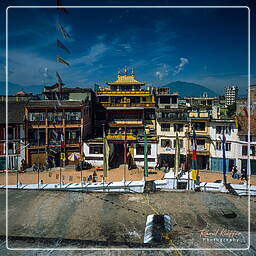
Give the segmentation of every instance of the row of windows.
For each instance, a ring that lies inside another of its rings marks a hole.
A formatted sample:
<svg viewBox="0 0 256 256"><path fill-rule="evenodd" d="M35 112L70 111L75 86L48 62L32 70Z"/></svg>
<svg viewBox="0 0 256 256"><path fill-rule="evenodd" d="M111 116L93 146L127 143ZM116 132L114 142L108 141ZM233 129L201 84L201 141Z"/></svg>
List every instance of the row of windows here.
<svg viewBox="0 0 256 256"><path fill-rule="evenodd" d="M216 150L222 150L222 143L223 142L220 141L216 142ZM225 151L231 151L231 143L230 142L226 142L225 145Z"/></svg>
<svg viewBox="0 0 256 256"><path fill-rule="evenodd" d="M176 146L176 140L173 140L173 141L169 139L161 139L161 147L163 148L175 148ZM183 148L183 140L179 140L180 144L180 148ZM173 147L172 146L173 144Z"/></svg>
<svg viewBox="0 0 256 256"><path fill-rule="evenodd" d="M48 112L48 120L51 121L61 121L65 116L65 120L71 121L80 120L81 120L81 112L79 111L66 111L64 115L63 112ZM44 112L30 112L28 115L28 120L31 121L45 121L46 117L46 113Z"/></svg>
<svg viewBox="0 0 256 256"><path fill-rule="evenodd" d="M230 135L233 130L232 126L231 125L229 126L216 126L216 133L218 134L222 134L224 130L225 135L226 134L228 134ZM196 131L205 131L205 123L201 122L195 122L191 125L195 128ZM174 132L182 132L183 130L184 125L182 124L175 123L173 124L174 128ZM169 123L162 123L161 126L161 131L170 131L171 124Z"/></svg>
<svg viewBox="0 0 256 256"><path fill-rule="evenodd" d="M101 144L93 144L89 145L89 154L103 154L103 145ZM144 145L138 144L136 146L136 154L139 155L144 155ZM147 154L150 155L151 155L151 145L148 145L148 150Z"/></svg>
<svg viewBox="0 0 256 256"><path fill-rule="evenodd" d="M174 128L174 132L183 132L183 124L175 123L177 124L173 124ZM170 131L170 123L164 123L162 124L161 125L161 131Z"/></svg>
<svg viewBox="0 0 256 256"><path fill-rule="evenodd" d="M205 131L205 123L203 122L194 122L192 125L196 131ZM183 132L183 126L184 128L183 124L175 123L177 124L173 124L174 128L174 132ZM162 123L161 126L161 131L170 131L170 127L171 127L170 123Z"/></svg>
<svg viewBox="0 0 256 256"><path fill-rule="evenodd" d="M216 133L218 134L222 134L224 132L226 134L231 134L232 130L232 126L231 125L229 126L216 126Z"/></svg>

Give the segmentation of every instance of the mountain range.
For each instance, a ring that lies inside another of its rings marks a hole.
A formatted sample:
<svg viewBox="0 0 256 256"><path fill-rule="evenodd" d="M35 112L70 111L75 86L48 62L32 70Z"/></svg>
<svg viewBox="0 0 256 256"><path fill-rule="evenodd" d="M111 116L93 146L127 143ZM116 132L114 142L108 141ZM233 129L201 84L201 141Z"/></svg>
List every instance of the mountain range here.
<svg viewBox="0 0 256 256"><path fill-rule="evenodd" d="M181 97L191 96L194 97L201 96L205 93L207 93L210 97L214 96L218 96L218 94L204 86L194 83L185 82L181 81L176 81L167 84L161 87L169 87L172 93L173 92L178 92ZM9 95L17 93L19 91L23 90L28 93L33 91L33 94L41 93L43 89L43 86L36 85L28 86L24 86L22 89L21 85L16 84L9 82L8 93ZM5 83L1 81L0 94L0 95L4 95L5 93Z"/></svg>
<svg viewBox="0 0 256 256"><path fill-rule="evenodd" d="M184 97L188 96L197 97L202 96L205 92L210 97L218 96L218 94L204 86L194 83L185 82L181 81L176 81L167 84L161 87L169 87L171 92L178 92L179 94L179 96Z"/></svg>

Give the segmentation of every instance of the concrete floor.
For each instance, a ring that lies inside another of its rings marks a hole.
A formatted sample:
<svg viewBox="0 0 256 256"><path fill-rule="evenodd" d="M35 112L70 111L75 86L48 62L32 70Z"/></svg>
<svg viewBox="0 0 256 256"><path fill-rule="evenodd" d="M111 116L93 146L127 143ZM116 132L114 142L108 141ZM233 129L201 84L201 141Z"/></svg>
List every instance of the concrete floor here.
<svg viewBox="0 0 256 256"><path fill-rule="evenodd" d="M145 226L147 215L152 214L166 214L173 217L173 231L167 244L153 246L159 249L190 248L211 248L208 252L198 250L192 251L179 251L177 255L256 255L256 198L251 198L251 235L252 247L250 251L212 251L216 248L246 248L248 244L248 197L237 197L226 194L198 192L160 192L148 194L119 194L43 191L8 191L8 222L9 248L68 248L113 248L117 249L126 248L152 249L143 244ZM6 251L4 242L5 230L5 190L0 190L0 255L64 255L60 252L52 250L44 251ZM67 251L65 255L109 255L121 255L114 251L102 252L88 251L84 254L78 251ZM136 255L155 255L157 251L147 251L137 251ZM234 218L227 218L223 216L223 212L230 212L233 211L238 215ZM124 255L135 255L133 251L123 251ZM169 251L158 251L156 255L166 255Z"/></svg>

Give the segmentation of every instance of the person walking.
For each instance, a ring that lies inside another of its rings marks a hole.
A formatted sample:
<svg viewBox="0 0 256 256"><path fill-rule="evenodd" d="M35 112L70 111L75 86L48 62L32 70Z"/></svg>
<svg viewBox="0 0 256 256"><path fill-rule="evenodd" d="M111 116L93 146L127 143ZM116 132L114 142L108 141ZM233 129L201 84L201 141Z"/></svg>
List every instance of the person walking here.
<svg viewBox="0 0 256 256"><path fill-rule="evenodd" d="M97 182L97 174L95 170L93 173L93 182Z"/></svg>
<svg viewBox="0 0 256 256"><path fill-rule="evenodd" d="M237 165L236 167L235 165L232 169L232 178L234 179L238 179L239 178L238 173Z"/></svg>
<svg viewBox="0 0 256 256"><path fill-rule="evenodd" d="M241 176L241 180L246 180L247 182L247 172L245 168L243 168L241 173L242 175Z"/></svg>

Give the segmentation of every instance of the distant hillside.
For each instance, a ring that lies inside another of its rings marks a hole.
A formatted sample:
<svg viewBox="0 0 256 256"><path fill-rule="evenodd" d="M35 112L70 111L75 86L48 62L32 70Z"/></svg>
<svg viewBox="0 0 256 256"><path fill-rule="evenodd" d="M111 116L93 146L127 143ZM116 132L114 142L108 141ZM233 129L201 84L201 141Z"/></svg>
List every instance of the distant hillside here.
<svg viewBox="0 0 256 256"><path fill-rule="evenodd" d="M179 81L175 81L177 82L172 82L167 84L161 87L169 87L171 90L171 92L178 92L181 97L191 96L194 97L201 96L205 93L207 93L209 97L218 96L215 92L209 89L204 86L198 84L185 82Z"/></svg>

